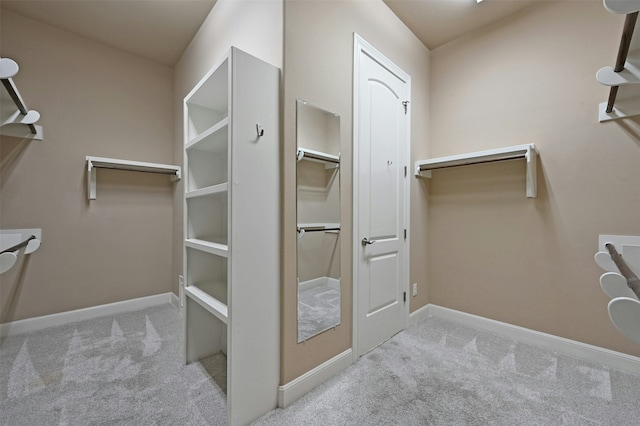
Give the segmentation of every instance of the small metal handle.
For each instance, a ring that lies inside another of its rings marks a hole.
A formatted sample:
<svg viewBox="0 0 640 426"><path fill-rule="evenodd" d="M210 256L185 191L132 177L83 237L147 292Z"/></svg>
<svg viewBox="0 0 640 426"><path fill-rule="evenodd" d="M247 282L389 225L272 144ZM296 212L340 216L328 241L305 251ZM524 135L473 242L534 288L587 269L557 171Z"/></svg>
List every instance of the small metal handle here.
<svg viewBox="0 0 640 426"><path fill-rule="evenodd" d="M365 247L368 245L374 244L377 241L373 240L368 240L368 238L366 237L364 237L361 242L362 246Z"/></svg>

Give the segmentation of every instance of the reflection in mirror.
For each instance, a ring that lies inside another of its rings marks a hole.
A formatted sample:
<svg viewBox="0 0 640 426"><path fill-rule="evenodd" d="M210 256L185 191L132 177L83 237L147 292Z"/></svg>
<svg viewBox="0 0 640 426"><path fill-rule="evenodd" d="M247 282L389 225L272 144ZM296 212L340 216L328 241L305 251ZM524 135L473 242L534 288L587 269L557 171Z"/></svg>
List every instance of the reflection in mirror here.
<svg viewBox="0 0 640 426"><path fill-rule="evenodd" d="M321 332L337 326L340 322L340 195L339 187L340 175L340 116L297 100L297 232L298 238L297 251L298 303L298 342L304 341Z"/></svg>

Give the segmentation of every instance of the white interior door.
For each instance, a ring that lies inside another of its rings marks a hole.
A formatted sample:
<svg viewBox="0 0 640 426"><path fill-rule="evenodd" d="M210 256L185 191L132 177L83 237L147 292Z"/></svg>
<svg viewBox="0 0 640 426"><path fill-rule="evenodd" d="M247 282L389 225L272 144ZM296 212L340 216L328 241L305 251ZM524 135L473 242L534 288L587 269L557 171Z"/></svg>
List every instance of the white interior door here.
<svg viewBox="0 0 640 426"><path fill-rule="evenodd" d="M354 322L358 356L364 354L403 329L407 323L408 305L406 293L408 289L408 245L406 237L408 205L408 185L407 170L409 159L409 117L410 77L356 35L355 39L354 108L354 191L355 195L354 218L354 247L356 290Z"/></svg>

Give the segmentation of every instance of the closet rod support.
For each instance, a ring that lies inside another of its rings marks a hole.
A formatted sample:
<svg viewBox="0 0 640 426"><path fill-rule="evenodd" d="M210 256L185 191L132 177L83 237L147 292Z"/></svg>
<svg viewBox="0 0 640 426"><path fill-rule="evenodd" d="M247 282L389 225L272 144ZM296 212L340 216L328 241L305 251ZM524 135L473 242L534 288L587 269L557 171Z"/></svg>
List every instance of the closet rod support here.
<svg viewBox="0 0 640 426"><path fill-rule="evenodd" d="M631 269L624 260L622 256L617 251L614 245L610 243L606 243L605 246L609 252L611 258L619 270L621 275L627 280L627 285L636 295L640 300L640 279Z"/></svg>
<svg viewBox="0 0 640 426"><path fill-rule="evenodd" d="M2 80L2 84L18 109L19 113L24 116L30 115L29 119L25 120L14 118L12 120L4 122L1 124L19 123L26 124L32 135L37 135L39 130L33 123L39 119L40 115L36 111L29 111L12 78L14 76L18 73L19 68L17 63L13 59L5 58L0 58L0 80ZM35 120L31 121L31 117L35 117ZM35 112L37 114L30 114L31 112Z"/></svg>
<svg viewBox="0 0 640 426"><path fill-rule="evenodd" d="M626 15L624 26L614 70L614 72L618 73L624 70L631 42L638 16L638 12L634 12ZM613 112L614 104L616 99L619 86L612 86L610 90L607 106L605 112L609 113Z"/></svg>
<svg viewBox="0 0 640 426"><path fill-rule="evenodd" d="M12 252L14 252L28 245L30 241L36 239L36 235L31 235L29 238L22 242L6 249L0 252L0 254Z"/></svg>

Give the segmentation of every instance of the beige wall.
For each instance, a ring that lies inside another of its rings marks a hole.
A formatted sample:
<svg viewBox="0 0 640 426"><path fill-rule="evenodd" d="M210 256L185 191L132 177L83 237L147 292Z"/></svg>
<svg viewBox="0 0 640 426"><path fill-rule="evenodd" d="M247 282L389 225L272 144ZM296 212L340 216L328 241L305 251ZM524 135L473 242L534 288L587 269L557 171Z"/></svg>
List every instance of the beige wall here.
<svg viewBox="0 0 640 426"><path fill-rule="evenodd" d="M352 323L352 201L352 95L353 33L356 32L412 76L412 159L426 155L428 112L428 98L429 52L381 1L285 1L284 155L283 159L284 179L283 233L284 243L283 265L282 350L281 383L287 383L325 361L351 347ZM298 345L296 330L296 205L295 201L296 99L303 99L316 106L339 114L341 118L341 182L342 204L341 260L342 294L341 325L320 335ZM422 236L426 231L426 198L417 181L412 181L412 229ZM411 268L411 281L421 283L421 296L426 297L426 266L420 258L412 257ZM418 255L426 251L423 238L414 238L411 242L412 252Z"/></svg>
<svg viewBox="0 0 640 426"><path fill-rule="evenodd" d="M86 191L86 155L172 164L173 137L172 69L57 29L2 10L0 30L0 55L16 60L21 69L15 81L28 107L40 111L45 140L22 143L17 138L2 137L0 143L0 229L42 228L42 245L22 269L16 267L0 277L0 322L6 322L171 291L172 245L172 206L175 188L167 176L123 171L97 170L97 199L88 203Z"/></svg>
<svg viewBox="0 0 640 426"><path fill-rule="evenodd" d="M173 156L176 164L183 165L183 99L202 78L232 46L236 47L277 67L282 68L283 54L283 0L218 0L201 27L175 66L173 105L175 109L174 119L175 127ZM173 243L173 274L174 279L173 292L178 293L178 275L183 274L183 200L180 195L174 200ZM178 191L184 190L181 183Z"/></svg>
<svg viewBox="0 0 640 426"><path fill-rule="evenodd" d="M593 261L599 234L640 235L640 119L598 123L598 104L607 100L608 89L596 82L595 73L601 67L614 64L624 18L606 12L600 2L545 2L493 27L432 51L430 157L534 142L540 150L537 200L524 198L524 162L520 161L455 169L435 173L425 192L429 193L429 249L428 253L430 302L455 309L638 356L640 347L624 339L607 319L607 298L598 286L602 272Z"/></svg>

